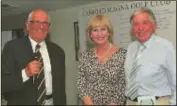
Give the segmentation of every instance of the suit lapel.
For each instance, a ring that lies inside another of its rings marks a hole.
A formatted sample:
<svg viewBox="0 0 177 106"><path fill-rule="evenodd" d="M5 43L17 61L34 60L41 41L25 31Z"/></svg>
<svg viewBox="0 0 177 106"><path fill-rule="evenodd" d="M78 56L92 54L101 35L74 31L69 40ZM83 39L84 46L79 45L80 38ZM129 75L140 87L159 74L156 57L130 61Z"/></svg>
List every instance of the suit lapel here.
<svg viewBox="0 0 177 106"><path fill-rule="evenodd" d="M31 43L28 37L29 36L26 36L23 44L24 44L25 48L24 46L24 50L23 53L24 51L27 56L28 57L32 58L33 52Z"/></svg>
<svg viewBox="0 0 177 106"><path fill-rule="evenodd" d="M55 55L53 51L52 46L51 47L50 42L46 41L47 50L48 50L49 57L51 64L51 71L53 75L53 70L54 66L55 62L54 64L55 56L53 55Z"/></svg>

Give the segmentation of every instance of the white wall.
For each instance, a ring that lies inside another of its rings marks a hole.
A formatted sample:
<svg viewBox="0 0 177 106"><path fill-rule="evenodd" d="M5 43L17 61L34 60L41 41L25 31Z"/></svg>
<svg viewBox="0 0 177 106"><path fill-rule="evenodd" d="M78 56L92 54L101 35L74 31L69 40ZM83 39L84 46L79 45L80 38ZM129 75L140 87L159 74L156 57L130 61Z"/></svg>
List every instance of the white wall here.
<svg viewBox="0 0 177 106"><path fill-rule="evenodd" d="M99 5L106 5L108 4L123 3L119 1L103 1L105 2L100 2L92 4L79 6L79 7L68 8L66 9L58 10L50 12L51 18L51 28L50 33L51 37L50 37L52 41L53 41L59 45L64 49L66 56L66 87L67 99L67 103L68 105L72 104L76 104L77 98L76 80L77 64L79 64L75 61L75 57L74 40L74 36L73 23L78 20L78 15L81 9L85 7L87 7ZM82 36L81 34L80 36Z"/></svg>
<svg viewBox="0 0 177 106"><path fill-rule="evenodd" d="M2 29L0 30L6 31L7 30L18 29L26 27L25 26L25 21L27 20L28 14L29 13L21 13L23 14L13 15L7 16L3 16L1 21L2 23L2 27L1 25Z"/></svg>

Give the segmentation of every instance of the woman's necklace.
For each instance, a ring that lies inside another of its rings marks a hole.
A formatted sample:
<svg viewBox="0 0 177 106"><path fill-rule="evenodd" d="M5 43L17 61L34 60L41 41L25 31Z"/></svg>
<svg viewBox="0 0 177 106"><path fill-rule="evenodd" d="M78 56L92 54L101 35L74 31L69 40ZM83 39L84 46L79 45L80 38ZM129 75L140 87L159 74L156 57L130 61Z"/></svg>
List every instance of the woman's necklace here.
<svg viewBox="0 0 177 106"><path fill-rule="evenodd" d="M99 56L97 53L96 48L95 49L96 56L101 59L105 57L110 51L112 47L112 44L110 42L109 45L108 49L103 55Z"/></svg>

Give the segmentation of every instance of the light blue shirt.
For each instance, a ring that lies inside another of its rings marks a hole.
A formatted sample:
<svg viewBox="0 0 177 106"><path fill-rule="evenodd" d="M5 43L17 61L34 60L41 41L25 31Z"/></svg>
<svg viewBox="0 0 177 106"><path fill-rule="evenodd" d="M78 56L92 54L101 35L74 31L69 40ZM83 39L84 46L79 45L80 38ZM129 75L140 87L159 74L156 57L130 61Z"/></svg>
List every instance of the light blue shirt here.
<svg viewBox="0 0 177 106"><path fill-rule="evenodd" d="M129 85L131 81L135 81L138 86L137 94L140 96L143 95L165 96L170 96L170 99L169 104L171 104L175 105L176 103L176 54L173 47L172 43L158 36L154 35L152 35L152 37L142 45L142 44L137 41L136 41L129 45L126 58L125 65L125 71L127 83L127 86L125 95L127 95L127 92L129 88ZM136 76L133 80L129 81L130 73L131 69L133 68L132 65L134 57L138 49L139 44L146 47L146 48L141 55L142 56L138 59L137 63L139 66L139 68L137 68L137 72Z"/></svg>

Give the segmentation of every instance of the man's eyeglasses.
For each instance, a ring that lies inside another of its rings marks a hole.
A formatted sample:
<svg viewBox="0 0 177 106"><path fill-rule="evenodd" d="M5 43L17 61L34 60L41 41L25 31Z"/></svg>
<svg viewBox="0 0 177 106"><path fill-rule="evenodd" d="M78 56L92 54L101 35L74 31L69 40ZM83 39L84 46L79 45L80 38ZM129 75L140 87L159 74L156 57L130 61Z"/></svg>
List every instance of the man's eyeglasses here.
<svg viewBox="0 0 177 106"><path fill-rule="evenodd" d="M30 25L31 23L31 28L33 29L37 29L44 28L42 29L48 30L50 25L50 23L48 22L34 21L29 21ZM41 26L42 24L42 27Z"/></svg>
<svg viewBox="0 0 177 106"><path fill-rule="evenodd" d="M48 22L34 21L28 21L32 24L41 25L50 26L50 23Z"/></svg>

